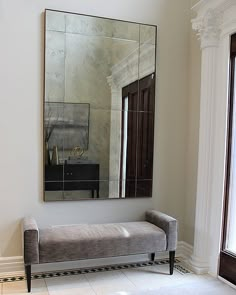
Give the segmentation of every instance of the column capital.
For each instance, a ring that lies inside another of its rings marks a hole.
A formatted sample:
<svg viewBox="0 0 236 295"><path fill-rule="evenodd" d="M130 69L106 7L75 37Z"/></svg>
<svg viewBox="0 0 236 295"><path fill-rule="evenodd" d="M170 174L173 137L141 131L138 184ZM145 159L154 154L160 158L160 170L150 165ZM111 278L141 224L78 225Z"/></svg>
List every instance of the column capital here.
<svg viewBox="0 0 236 295"><path fill-rule="evenodd" d="M192 26L193 30L197 31L197 35L198 35L201 42L201 49L203 49L209 47L217 47L219 42L221 30L221 26L223 18L223 13L217 10L209 9L203 16L199 16L196 18L192 20Z"/></svg>

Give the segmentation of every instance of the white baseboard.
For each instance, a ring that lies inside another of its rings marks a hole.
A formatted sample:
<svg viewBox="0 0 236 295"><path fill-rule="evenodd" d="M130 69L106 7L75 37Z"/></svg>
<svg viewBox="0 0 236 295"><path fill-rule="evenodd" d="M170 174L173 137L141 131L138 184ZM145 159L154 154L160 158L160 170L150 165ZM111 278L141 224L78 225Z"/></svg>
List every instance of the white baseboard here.
<svg viewBox="0 0 236 295"><path fill-rule="evenodd" d="M121 257L108 258L98 259L82 260L70 262L52 263L48 264L32 265L32 272L42 272L67 269L80 268L96 266L124 263L130 263L140 261L144 261L148 259L148 254L142 255L133 255ZM17 256L15 257L10 257L0 258L0 277L12 276L23 275L24 273L24 265L22 256ZM190 257L192 255L193 247L184 241L179 241L176 253L176 257L180 257L182 261L187 261ZM156 254L156 259L165 259L169 257L169 252L165 252Z"/></svg>
<svg viewBox="0 0 236 295"><path fill-rule="evenodd" d="M193 246L183 241L179 241L177 247L176 253L176 257L181 258L181 261L188 261L190 258L193 252ZM169 258L169 253L167 250L166 252L156 253L156 259L165 259Z"/></svg>
<svg viewBox="0 0 236 295"><path fill-rule="evenodd" d="M177 255L175 255L182 258L182 260L187 261L189 260L193 253L193 246L183 241L179 241L178 244L177 251Z"/></svg>
<svg viewBox="0 0 236 295"><path fill-rule="evenodd" d="M9 276L14 274L15 275L20 275L24 274L24 268L23 257L21 256L17 256L13 257L0 257L0 276L3 277Z"/></svg>

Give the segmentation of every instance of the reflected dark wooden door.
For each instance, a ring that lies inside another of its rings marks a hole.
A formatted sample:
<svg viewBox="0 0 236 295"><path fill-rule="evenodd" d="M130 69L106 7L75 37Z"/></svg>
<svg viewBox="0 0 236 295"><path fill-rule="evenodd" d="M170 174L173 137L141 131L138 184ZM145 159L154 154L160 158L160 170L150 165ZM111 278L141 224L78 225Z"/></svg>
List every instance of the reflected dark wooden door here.
<svg viewBox="0 0 236 295"><path fill-rule="evenodd" d="M153 163L154 132L154 93L155 93L154 89L155 85L154 80L154 76L151 75L141 80L139 86L139 93L138 116L138 127L137 150L137 176L136 193L136 197L151 196L152 192L152 185Z"/></svg>
<svg viewBox="0 0 236 295"><path fill-rule="evenodd" d="M154 135L154 108L155 99L154 95L155 91L155 78L154 74L152 74L123 88L122 93L122 126L121 155L121 179L122 179L120 187L120 197L133 197L138 197L151 196L152 192L153 155Z"/></svg>

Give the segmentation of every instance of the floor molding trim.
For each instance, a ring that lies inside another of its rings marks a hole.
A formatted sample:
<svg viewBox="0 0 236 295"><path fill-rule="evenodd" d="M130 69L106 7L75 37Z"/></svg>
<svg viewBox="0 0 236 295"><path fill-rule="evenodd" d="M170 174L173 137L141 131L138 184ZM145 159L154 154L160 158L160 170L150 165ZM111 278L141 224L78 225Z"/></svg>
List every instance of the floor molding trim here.
<svg viewBox="0 0 236 295"><path fill-rule="evenodd" d="M117 270L128 269L147 267L151 266L160 265L164 265L168 264L169 266L169 259L161 259L163 260L148 261L124 264L108 265L98 267L94 267L77 269L58 271L42 272L38 273L34 273L31 275L31 279L42 279L55 277L70 276L91 273L104 272ZM3 277L0 276L0 283L4 283L27 280L24 274L23 275L19 275ZM180 260L176 257L175 262L174 269L183 275L190 274L191 272L183 266L180 264Z"/></svg>
<svg viewBox="0 0 236 295"><path fill-rule="evenodd" d="M201 261L193 257L190 258L185 261L185 266L187 267L196 274L201 275L210 273L209 272L209 265L204 262Z"/></svg>

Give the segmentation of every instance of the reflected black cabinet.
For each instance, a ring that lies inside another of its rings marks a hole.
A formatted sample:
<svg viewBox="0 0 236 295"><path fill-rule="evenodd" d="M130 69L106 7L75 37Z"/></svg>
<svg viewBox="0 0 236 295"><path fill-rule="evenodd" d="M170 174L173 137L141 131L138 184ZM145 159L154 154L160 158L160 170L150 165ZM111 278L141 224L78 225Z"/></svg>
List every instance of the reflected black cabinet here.
<svg viewBox="0 0 236 295"><path fill-rule="evenodd" d="M85 190L89 190L92 192L92 196L94 199L94 191L96 191L96 197L99 198L99 164L72 164L45 166L45 191L66 191Z"/></svg>

